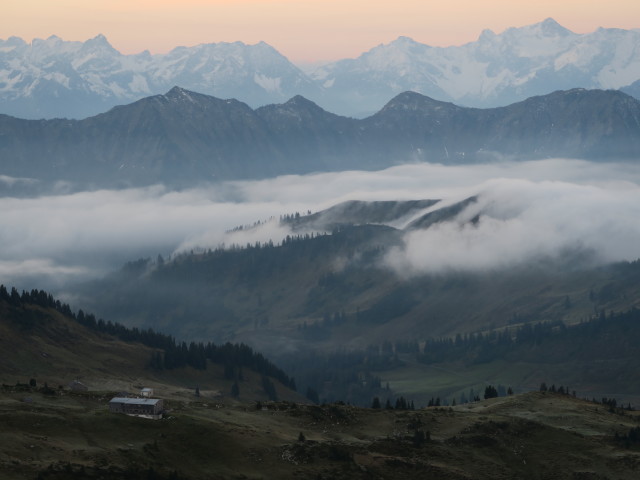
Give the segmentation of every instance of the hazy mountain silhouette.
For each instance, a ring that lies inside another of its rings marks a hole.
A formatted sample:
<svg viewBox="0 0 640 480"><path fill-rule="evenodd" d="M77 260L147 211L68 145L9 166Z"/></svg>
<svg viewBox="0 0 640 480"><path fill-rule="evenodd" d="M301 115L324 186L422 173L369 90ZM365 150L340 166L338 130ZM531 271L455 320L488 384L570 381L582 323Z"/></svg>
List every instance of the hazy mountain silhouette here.
<svg viewBox="0 0 640 480"><path fill-rule="evenodd" d="M398 95L376 114L363 120L341 117L325 111L312 102L298 96L283 104L266 106L255 110L236 100L224 100L175 87L166 94L149 97L84 120L24 120L0 115L0 168L3 175L51 180L71 180L100 186L149 184L159 182L177 185L209 180L270 177L275 175L353 169L377 169L408 162L423 161L451 164L506 159L520 160L555 157L584 158L599 161L636 159L640 153L640 102L622 92L578 89L557 92L499 108L473 109L442 102L411 92Z"/></svg>

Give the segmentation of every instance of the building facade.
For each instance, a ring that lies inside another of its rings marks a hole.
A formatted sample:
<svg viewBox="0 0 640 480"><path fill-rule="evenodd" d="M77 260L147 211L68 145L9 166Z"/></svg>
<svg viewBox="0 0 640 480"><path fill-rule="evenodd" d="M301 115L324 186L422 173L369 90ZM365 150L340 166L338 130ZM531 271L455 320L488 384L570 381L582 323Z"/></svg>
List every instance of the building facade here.
<svg viewBox="0 0 640 480"><path fill-rule="evenodd" d="M109 403L109 410L113 413L121 413L129 415L148 416L160 418L164 408L162 399L138 398L134 398L114 397Z"/></svg>

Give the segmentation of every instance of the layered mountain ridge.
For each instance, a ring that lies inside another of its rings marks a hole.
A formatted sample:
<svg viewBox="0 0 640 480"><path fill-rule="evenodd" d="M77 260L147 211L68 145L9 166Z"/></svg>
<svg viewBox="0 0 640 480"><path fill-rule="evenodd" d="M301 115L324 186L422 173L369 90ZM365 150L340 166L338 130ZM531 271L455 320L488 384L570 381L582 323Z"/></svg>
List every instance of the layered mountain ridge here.
<svg viewBox="0 0 640 480"><path fill-rule="evenodd" d="M538 23L497 33L484 30L476 41L459 46L432 47L405 37L373 48L354 59L345 59L323 65L306 73L265 42L253 45L223 42L176 48L165 54L152 55L147 51L134 55L120 54L102 34L83 42L63 40L56 36L27 42L15 36L0 42L0 112L24 118L83 118L103 112L114 106L166 91L175 85L222 98L237 98L253 107L282 102L296 95L303 95L329 110L342 115L362 117L377 111L394 95L409 89L440 100L476 107L502 106L557 90L575 88L626 89L627 93L637 95L634 85L640 78L640 31L601 28L587 34L575 34L550 18Z"/></svg>
<svg viewBox="0 0 640 480"><path fill-rule="evenodd" d="M0 115L0 173L13 178L29 177L48 182L62 180L99 186L146 185L160 182L176 185L219 180L272 177L278 175L354 169L373 170L409 162L423 161L453 164L508 159L523 160L555 157L582 158L600 161L637 159L640 154L640 101L620 92L576 89L533 98L505 107L489 109L472 109L434 100L414 92L406 92L397 96L375 115L362 120L343 117L327 112L303 97L297 96L285 103L253 109L238 100L224 100L175 87L166 94L149 97L84 120L26 120Z"/></svg>

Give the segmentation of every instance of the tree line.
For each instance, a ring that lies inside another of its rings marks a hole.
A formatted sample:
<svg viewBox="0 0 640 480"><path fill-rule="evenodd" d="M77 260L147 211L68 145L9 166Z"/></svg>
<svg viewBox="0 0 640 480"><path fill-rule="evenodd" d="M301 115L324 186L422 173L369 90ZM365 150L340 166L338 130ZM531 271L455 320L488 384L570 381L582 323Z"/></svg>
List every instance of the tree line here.
<svg viewBox="0 0 640 480"><path fill-rule="evenodd" d="M635 307L625 312L611 312L607 315L603 312L583 322L572 325L566 325L562 322L542 322L535 324L525 324L515 329L507 327L501 331L492 331L487 333L459 334L452 338L427 339L421 347L416 341L412 346L402 345L403 350L416 352L416 358L420 363L430 364L451 361L462 361L468 364L476 364L487 363L500 358L507 358L509 354L524 346L549 347L553 341L559 346L554 352L560 356L569 351L567 345L585 345L592 342L596 351L601 351L605 348L613 353L638 349L637 343L629 342L631 338L640 338L640 310ZM606 338L606 345L600 343Z"/></svg>

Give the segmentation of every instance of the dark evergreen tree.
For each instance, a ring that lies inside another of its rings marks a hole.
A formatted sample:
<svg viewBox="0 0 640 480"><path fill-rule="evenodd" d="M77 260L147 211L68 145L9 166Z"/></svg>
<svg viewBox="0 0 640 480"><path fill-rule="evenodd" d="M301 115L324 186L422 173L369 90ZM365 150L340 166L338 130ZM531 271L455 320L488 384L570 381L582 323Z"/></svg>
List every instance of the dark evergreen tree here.
<svg viewBox="0 0 640 480"><path fill-rule="evenodd" d="M485 388L484 399L487 399L494 398L498 397L498 392L496 388L491 385L490 385Z"/></svg>
<svg viewBox="0 0 640 480"><path fill-rule="evenodd" d="M277 395L275 387L273 383L267 376L263 375L262 378L262 383L263 389L266 395L268 396L269 400L276 401L277 401Z"/></svg>
<svg viewBox="0 0 640 480"><path fill-rule="evenodd" d="M238 398L239 396L240 391L239 386L237 381L234 381L234 382L231 388L231 396L234 398Z"/></svg>
<svg viewBox="0 0 640 480"><path fill-rule="evenodd" d="M9 302L8 301L10 300L10 296L6 288L2 283L0 286L0 300Z"/></svg>
<svg viewBox="0 0 640 480"><path fill-rule="evenodd" d="M306 394L306 398L316 404L320 403L319 399L319 395L317 391L311 387L308 387L307 390Z"/></svg>
<svg viewBox="0 0 640 480"><path fill-rule="evenodd" d="M419 429L414 432L414 434L412 440L414 447L419 447L423 445L426 441L427 440L427 436L424 431L425 430Z"/></svg>

